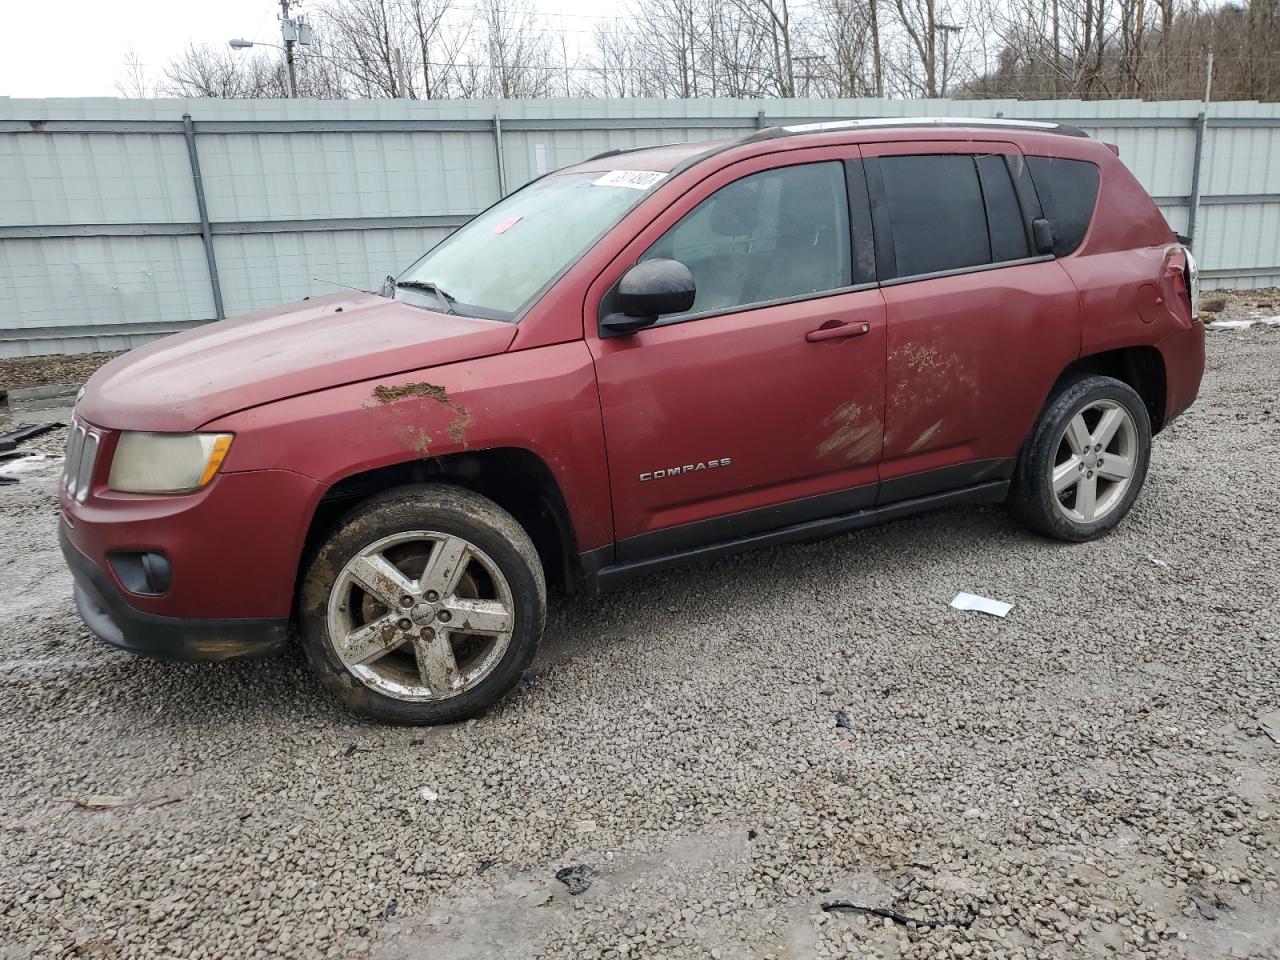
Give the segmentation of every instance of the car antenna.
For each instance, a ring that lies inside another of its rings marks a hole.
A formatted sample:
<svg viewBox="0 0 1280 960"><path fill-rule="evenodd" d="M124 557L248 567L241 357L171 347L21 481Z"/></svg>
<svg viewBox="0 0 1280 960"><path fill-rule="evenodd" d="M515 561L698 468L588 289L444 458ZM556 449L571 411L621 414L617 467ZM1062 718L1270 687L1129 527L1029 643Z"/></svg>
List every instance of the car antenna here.
<svg viewBox="0 0 1280 960"><path fill-rule="evenodd" d="M372 293L372 291L326 279L317 277L311 277L312 281L316 282L320 282L364 293Z"/></svg>

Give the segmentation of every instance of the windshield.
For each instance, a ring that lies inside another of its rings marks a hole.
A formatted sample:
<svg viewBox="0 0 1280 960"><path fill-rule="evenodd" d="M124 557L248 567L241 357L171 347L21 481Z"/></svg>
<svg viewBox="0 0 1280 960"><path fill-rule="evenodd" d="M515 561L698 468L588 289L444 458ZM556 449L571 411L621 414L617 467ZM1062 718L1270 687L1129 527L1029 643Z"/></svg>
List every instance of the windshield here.
<svg viewBox="0 0 1280 960"><path fill-rule="evenodd" d="M543 177L470 220L397 278L397 296L407 295L415 304L447 307L454 312L510 321L666 175L641 171L594 172Z"/></svg>

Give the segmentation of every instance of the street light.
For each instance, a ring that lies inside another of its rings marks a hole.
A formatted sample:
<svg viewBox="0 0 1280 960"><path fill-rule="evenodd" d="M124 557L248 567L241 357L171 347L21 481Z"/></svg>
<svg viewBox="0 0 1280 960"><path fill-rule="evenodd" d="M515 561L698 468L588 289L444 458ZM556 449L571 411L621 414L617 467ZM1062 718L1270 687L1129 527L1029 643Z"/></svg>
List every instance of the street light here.
<svg viewBox="0 0 1280 960"><path fill-rule="evenodd" d="M275 44L251 41L244 39L233 39L228 41L230 47L234 49L246 49L258 46L271 47L285 52L288 69L289 87L289 98L297 98L296 77L292 50Z"/></svg>
<svg viewBox="0 0 1280 960"><path fill-rule="evenodd" d="M284 46L241 39L228 40L231 49L247 49L256 46L268 46L284 51L288 72L290 98L297 98L297 89L294 50L295 44L310 46L313 42L313 30L303 17L290 18L289 13L290 0L280 0L281 12L281 33Z"/></svg>

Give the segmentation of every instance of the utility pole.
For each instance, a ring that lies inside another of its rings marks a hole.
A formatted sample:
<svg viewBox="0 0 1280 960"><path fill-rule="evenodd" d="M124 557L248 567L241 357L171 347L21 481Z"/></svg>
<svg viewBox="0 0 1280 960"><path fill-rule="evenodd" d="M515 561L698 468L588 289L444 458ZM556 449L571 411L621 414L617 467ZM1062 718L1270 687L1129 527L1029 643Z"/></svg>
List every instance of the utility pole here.
<svg viewBox="0 0 1280 960"><path fill-rule="evenodd" d="M801 96L806 97L810 96L811 84L815 78L814 67L811 65L817 62L821 62L824 58L818 55L798 55L793 58L794 62L801 64L803 71L801 78L803 85Z"/></svg>
<svg viewBox="0 0 1280 960"><path fill-rule="evenodd" d="M1206 51L1205 62L1205 83L1204 98L1195 122L1195 144L1193 158L1192 180L1186 234L1188 247L1194 251L1201 194L1201 174L1207 129L1207 110L1210 102L1213 65L1213 51L1211 47Z"/></svg>
<svg viewBox="0 0 1280 960"><path fill-rule="evenodd" d="M314 43L314 32L310 24L302 17L290 18L290 0L280 0L281 12L281 36L285 46L281 47L274 44L260 43L247 39L239 38L228 40L229 47L236 50L248 49L257 45L273 47L285 51L288 77L288 95L290 99L298 97L294 49L295 44L310 46Z"/></svg>
<svg viewBox="0 0 1280 960"><path fill-rule="evenodd" d="M876 0L870 0L869 8L870 12L870 27L872 27L872 86L877 97L884 97L884 71L881 64L881 46L879 46L879 19L876 13Z"/></svg>
<svg viewBox="0 0 1280 960"><path fill-rule="evenodd" d="M935 23L935 29L942 33L942 69L940 83L936 84L938 91L935 95L945 97L948 80L949 70L948 56L949 52L949 34L962 32L963 27L958 25L942 23Z"/></svg>
<svg viewBox="0 0 1280 960"><path fill-rule="evenodd" d="M289 15L290 0L280 0L282 29L282 36L284 41L289 82L289 98L298 98L294 52L294 45L297 39L297 29Z"/></svg>
<svg viewBox="0 0 1280 960"><path fill-rule="evenodd" d="M397 87L396 96L402 98L409 98L408 88L403 56L401 48L397 46L394 50L394 54L396 65Z"/></svg>

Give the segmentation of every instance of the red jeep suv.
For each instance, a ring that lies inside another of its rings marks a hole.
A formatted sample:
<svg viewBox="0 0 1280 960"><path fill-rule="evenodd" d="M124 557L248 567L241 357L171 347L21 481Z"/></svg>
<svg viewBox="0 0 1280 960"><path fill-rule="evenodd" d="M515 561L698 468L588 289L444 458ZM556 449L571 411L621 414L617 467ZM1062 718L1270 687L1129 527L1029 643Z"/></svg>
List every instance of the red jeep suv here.
<svg viewBox="0 0 1280 960"><path fill-rule="evenodd" d="M1195 263L1113 149L1069 127L1039 122L945 119L837 122L764 130L739 139L611 152L535 180L470 221L378 292L334 295L207 325L115 358L90 380L76 409L61 496L60 536L83 621L106 642L156 657L215 660L278 651L294 626L320 679L357 712L398 723L448 722L471 716L509 692L532 660L544 622L547 581L590 591L672 564L849 530L938 507L1004 501L1033 531L1070 541L1092 540L1117 524L1134 504L1148 468L1151 437L1195 399L1204 367L1204 330L1195 318Z"/></svg>

